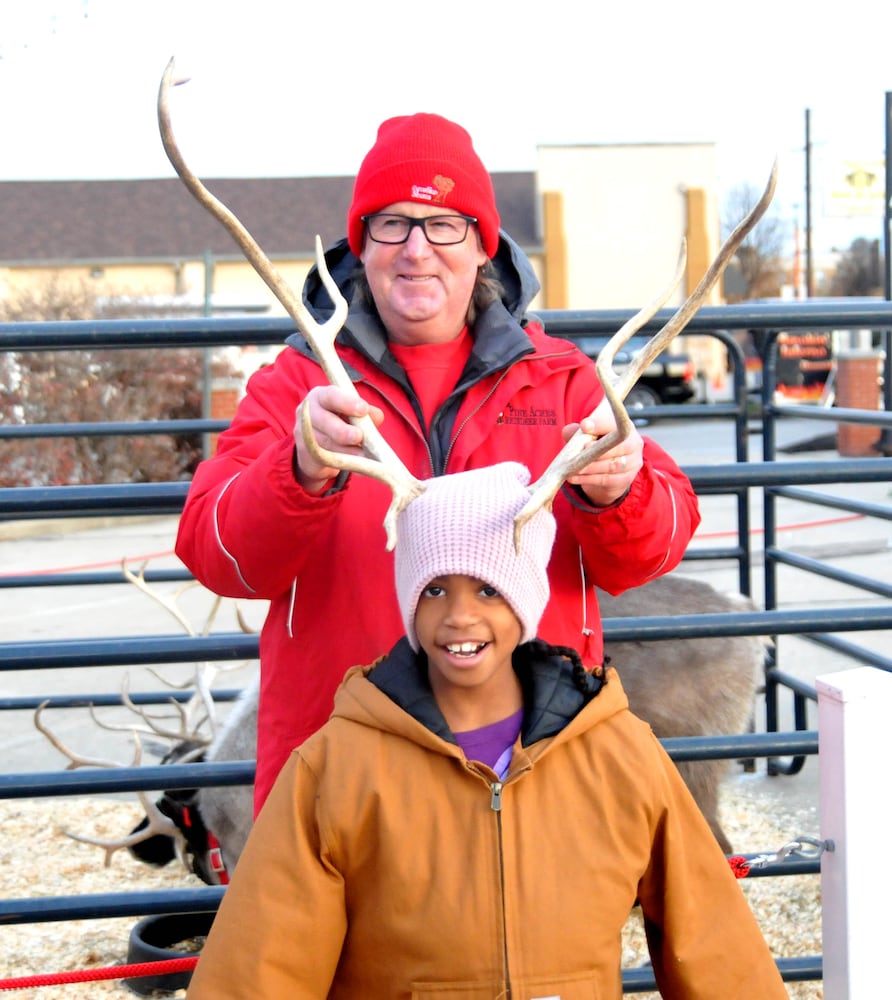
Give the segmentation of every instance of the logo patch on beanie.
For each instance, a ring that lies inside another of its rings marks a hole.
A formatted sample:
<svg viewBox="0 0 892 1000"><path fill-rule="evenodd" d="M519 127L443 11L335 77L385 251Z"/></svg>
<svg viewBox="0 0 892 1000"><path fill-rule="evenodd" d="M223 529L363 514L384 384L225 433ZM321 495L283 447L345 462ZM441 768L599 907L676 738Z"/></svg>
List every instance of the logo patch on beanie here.
<svg viewBox="0 0 892 1000"><path fill-rule="evenodd" d="M411 194L412 200L425 201L443 204L455 186L455 181L451 178L440 175L436 175L433 179L433 184L425 185L413 184Z"/></svg>

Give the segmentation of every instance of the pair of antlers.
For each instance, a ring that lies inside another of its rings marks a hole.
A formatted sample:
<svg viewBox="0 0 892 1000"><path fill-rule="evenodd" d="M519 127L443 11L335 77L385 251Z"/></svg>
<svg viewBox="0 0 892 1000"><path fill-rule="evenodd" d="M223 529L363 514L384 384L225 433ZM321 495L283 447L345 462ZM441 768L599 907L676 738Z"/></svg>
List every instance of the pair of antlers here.
<svg viewBox="0 0 892 1000"><path fill-rule="evenodd" d="M612 337L598 357L596 365L617 429L597 439L578 429L536 482L528 486L529 500L515 518L515 545L519 547L523 527L539 508L549 508L564 481L622 442L632 430L632 422L622 403L626 394L653 360L688 323L724 271L737 249L765 212L773 196L777 177L776 160L767 185L758 203L727 239L700 282L685 302L645 346L621 375L612 368L617 351L658 312L675 290L683 274L687 254L683 242L674 279L654 301L630 318ZM226 227L246 257L306 338L331 384L359 396L335 350L335 338L347 319L348 304L328 272L320 238L316 236L316 266L335 308L332 316L320 325L296 296L237 217L204 186L187 166L174 138L170 122L169 88L186 80L173 80L174 60L170 60L162 78L158 96L158 121L163 146L175 170L195 198ZM315 441L307 406L300 407L302 434L309 450L320 462L335 468L362 473L385 483L394 494L384 521L388 551L395 546L399 513L424 490L424 483L411 474L369 417L349 418L362 432L361 456L326 451Z"/></svg>

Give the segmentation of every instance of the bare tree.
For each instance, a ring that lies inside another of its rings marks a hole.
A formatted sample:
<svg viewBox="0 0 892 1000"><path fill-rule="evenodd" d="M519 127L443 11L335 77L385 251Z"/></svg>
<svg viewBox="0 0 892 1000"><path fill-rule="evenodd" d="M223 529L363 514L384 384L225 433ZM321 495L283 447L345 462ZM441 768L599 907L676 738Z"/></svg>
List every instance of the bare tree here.
<svg viewBox="0 0 892 1000"><path fill-rule="evenodd" d="M82 320L96 318L96 297L85 281L65 279L59 272L50 272L42 282L36 285L13 288L0 303L0 321L9 322Z"/></svg>
<svg viewBox="0 0 892 1000"><path fill-rule="evenodd" d="M827 294L837 296L882 296L884 292L884 257L878 240L870 240L862 237L854 240L848 249L842 253L836 270L829 280Z"/></svg>
<svg viewBox="0 0 892 1000"><path fill-rule="evenodd" d="M785 280L784 256L785 240L785 224L775 210L769 210L748 235L738 250L732 266L740 277L743 291L735 293L726 291L726 299L730 302L748 299L777 297ZM737 221L746 214L759 199L762 190L754 185L743 183L731 189L725 201L722 225L723 236L730 233Z"/></svg>
<svg viewBox="0 0 892 1000"><path fill-rule="evenodd" d="M0 424L19 425L195 419L201 416L204 360L199 349L145 349L26 352L0 355ZM0 486L16 486L173 481L190 477L201 456L201 437L197 434L172 435L50 437L0 441ZM54 274L38 287L20 290L0 301L0 322L94 319L99 311L98 297L85 282L69 282ZM212 361L212 374L237 375L226 355ZM137 306L117 307L118 315L137 315ZM106 304L102 304L102 318L113 318Z"/></svg>

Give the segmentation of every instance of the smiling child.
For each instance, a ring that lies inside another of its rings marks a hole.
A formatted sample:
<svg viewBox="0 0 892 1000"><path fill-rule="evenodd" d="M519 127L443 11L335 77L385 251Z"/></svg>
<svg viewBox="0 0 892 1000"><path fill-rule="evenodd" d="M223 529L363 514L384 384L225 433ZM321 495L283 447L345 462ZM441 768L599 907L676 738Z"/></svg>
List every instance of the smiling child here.
<svg viewBox="0 0 892 1000"><path fill-rule="evenodd" d="M189 1000L259 997L384 1000L578 1000L621 995L621 932L636 902L642 908L655 977L665 1000L786 1000L787 992L751 911L714 837L672 763L645 722L632 715L615 669L586 670L575 651L546 644L535 636L549 593L547 567L555 533L554 516L543 508L524 526L519 551L514 546L514 518L528 498L528 471L514 462L433 479L399 517L395 564L396 594L407 634L377 663L347 671L330 722L293 752L263 807L227 891L188 991Z"/></svg>

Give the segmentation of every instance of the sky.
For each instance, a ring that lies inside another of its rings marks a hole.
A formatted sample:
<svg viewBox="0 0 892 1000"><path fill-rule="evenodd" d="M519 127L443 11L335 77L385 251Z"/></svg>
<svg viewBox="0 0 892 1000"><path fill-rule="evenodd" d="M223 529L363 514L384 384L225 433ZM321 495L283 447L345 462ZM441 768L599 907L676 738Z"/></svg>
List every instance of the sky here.
<svg viewBox="0 0 892 1000"><path fill-rule="evenodd" d="M671 4L609 4L576 0L461 0L425 5L417 0L323 0L314 4L276 0L0 0L0 180L155 178L173 176L158 137L155 104L159 80L170 57L190 83L172 94L174 130L189 165L202 177L353 175L385 117L422 111L437 112L465 125L489 170L535 170L537 148L546 144L715 142L719 171L720 207L735 186L763 187L777 155L780 180L774 210L793 229L804 226L806 114L811 146L812 234L816 251L862 236L883 241L882 198L868 217L840 218L831 212L828 192L854 161L882 168L886 140L885 103L892 86L892 3L879 0L823 8L810 0L678 0Z"/></svg>

